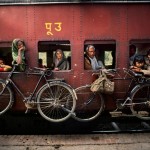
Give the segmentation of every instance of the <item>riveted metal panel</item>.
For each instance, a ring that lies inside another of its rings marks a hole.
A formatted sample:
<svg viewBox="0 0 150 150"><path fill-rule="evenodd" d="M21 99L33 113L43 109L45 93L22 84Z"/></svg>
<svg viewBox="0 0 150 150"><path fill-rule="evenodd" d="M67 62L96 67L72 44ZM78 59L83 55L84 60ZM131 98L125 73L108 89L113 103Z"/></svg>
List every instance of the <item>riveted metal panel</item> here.
<svg viewBox="0 0 150 150"><path fill-rule="evenodd" d="M94 4L90 5L84 5L82 8L82 21L81 19L83 34L82 36L86 39L115 39L118 31L118 27L119 9L117 9L116 5L97 5Z"/></svg>
<svg viewBox="0 0 150 150"><path fill-rule="evenodd" d="M25 39L26 38L27 30L27 19L26 8L25 6L19 7L15 6L11 7L12 6L6 6L4 7L0 6L0 21L1 19L0 28L0 40L4 40L8 41L7 40L19 37L21 37Z"/></svg>
<svg viewBox="0 0 150 150"><path fill-rule="evenodd" d="M84 58L83 54L84 46L84 42L87 40L104 40L108 41L112 40L116 41L116 67L119 68L128 67L128 51L129 41L133 39L150 39L150 32L149 28L150 24L149 17L149 12L150 4L133 4L129 5L125 4L96 4L92 3L91 5L87 4L78 4L48 5L16 6L0 6L0 21L1 19L0 28L0 41L11 41L15 38L20 38L24 39L27 46L26 56L28 63L31 67L37 66L38 52L38 41L60 41L66 40L70 41L71 47L71 65L72 63L71 71L63 72L65 71L54 73L54 77L64 78L69 84L75 88L81 85L88 84L92 82L92 73L95 71L90 71L84 70L83 63L84 65ZM33 85L29 84L33 81L30 80L24 84L24 80L21 80L21 78L25 79L24 75L18 76L14 80L20 80L19 84L22 86L23 90L28 91L28 87L33 88ZM121 82L123 81L116 81L116 85L117 85L115 93L124 92L125 86L128 85ZM14 108L20 108L21 102L17 102ZM3 73L5 74L0 74L0 77L6 77L7 73ZM111 99L108 105L111 105L112 101ZM114 93L114 99L117 97ZM32 82L36 83L36 79Z"/></svg>
<svg viewBox="0 0 150 150"><path fill-rule="evenodd" d="M150 23L149 19L150 13L150 6L149 4L145 5L141 5L143 4L139 5L128 5L128 37L131 39L142 39L146 38L150 39L150 29L149 31Z"/></svg>

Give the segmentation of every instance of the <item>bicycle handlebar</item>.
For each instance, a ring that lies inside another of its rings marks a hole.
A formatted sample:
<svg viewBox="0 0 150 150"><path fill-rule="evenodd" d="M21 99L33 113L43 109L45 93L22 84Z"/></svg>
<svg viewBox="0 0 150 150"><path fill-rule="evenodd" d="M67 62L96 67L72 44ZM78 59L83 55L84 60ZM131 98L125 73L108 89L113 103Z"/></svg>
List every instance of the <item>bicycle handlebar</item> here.
<svg viewBox="0 0 150 150"><path fill-rule="evenodd" d="M102 71L103 72L107 75L107 74L110 75L114 76L114 74L118 72L116 71L121 69L119 68L115 69L100 69L100 72L96 73L93 73L92 76L95 75L100 75ZM134 72L133 70L125 68L123 68L123 71L129 75L133 77L143 77L144 74L139 72Z"/></svg>
<svg viewBox="0 0 150 150"><path fill-rule="evenodd" d="M119 68L115 69L108 69L107 68L106 73L109 72L116 73Z"/></svg>
<svg viewBox="0 0 150 150"><path fill-rule="evenodd" d="M133 71L133 70L125 68L123 68L124 72L125 72L132 76L137 77L142 77L143 75L143 73L138 73Z"/></svg>
<svg viewBox="0 0 150 150"><path fill-rule="evenodd" d="M92 76L94 75L98 75L102 74L102 72L107 75L114 77L114 73L118 72L117 71L117 69L100 69L99 71L101 72L93 73Z"/></svg>
<svg viewBox="0 0 150 150"><path fill-rule="evenodd" d="M48 68L43 68L35 67L32 69L42 71L46 71L47 69Z"/></svg>
<svg viewBox="0 0 150 150"><path fill-rule="evenodd" d="M30 71L35 71L35 73L43 74L41 73L43 73L47 76L51 76L52 72L49 68L44 68L34 67L33 69L29 68ZM38 72L37 73L37 71L38 71Z"/></svg>

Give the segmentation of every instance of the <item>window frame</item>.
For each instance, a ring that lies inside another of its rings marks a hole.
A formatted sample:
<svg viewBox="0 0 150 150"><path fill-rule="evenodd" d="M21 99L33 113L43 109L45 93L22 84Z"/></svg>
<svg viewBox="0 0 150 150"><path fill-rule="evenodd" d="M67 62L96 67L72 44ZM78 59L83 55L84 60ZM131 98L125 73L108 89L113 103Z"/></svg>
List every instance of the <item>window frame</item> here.
<svg viewBox="0 0 150 150"><path fill-rule="evenodd" d="M46 67L50 67L53 62L53 59L54 53L57 49L61 49L65 52L69 52L70 54L68 54L68 56L65 55L68 60L70 56L69 66L69 70L59 70L59 72L63 72L61 71L65 72L70 71L72 68L72 64L71 55L72 55L71 42L68 40L56 40L52 41L54 40L50 40L48 41L38 41L38 55L39 53L40 52L47 52L47 60L52 60L48 62L47 63L48 66ZM48 45L49 49L47 49L46 51L42 50L44 51L40 51L40 47L39 48L40 44L42 48L42 44L44 45ZM62 49L64 48L67 48L67 50ZM52 49L50 48L53 47ZM39 55L38 58L39 60ZM53 71L55 72L54 69Z"/></svg>
<svg viewBox="0 0 150 150"><path fill-rule="evenodd" d="M109 40L86 40L84 41L84 45L83 56L85 53L87 45L92 45L96 48L94 49L98 49L95 47L100 47L100 45L105 45L110 44L111 47L115 46L114 47L111 51L114 51L115 55L114 53L114 60L112 60L112 64L111 67L112 65L111 70L113 67L113 70L116 66L116 46L117 48L116 40L110 39L111 40L107 39ZM105 55L104 54L106 50L105 51L103 47L103 50L99 50L102 52L100 53L103 53L103 58L101 58L102 56L98 56L99 60L101 60L106 68L107 70L107 68L110 69L110 66L105 66ZM86 71L95 71L93 70L86 70L84 67L84 62L83 64L83 69ZM96 45L98 46L95 46ZM113 56L112 57L113 59ZM83 58L84 60L84 57Z"/></svg>

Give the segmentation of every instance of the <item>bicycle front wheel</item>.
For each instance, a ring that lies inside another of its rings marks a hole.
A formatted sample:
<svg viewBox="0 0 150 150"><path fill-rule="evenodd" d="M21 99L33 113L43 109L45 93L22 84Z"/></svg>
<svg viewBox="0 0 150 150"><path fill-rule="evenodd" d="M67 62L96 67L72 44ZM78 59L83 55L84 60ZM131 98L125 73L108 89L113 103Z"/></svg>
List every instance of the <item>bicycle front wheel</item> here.
<svg viewBox="0 0 150 150"><path fill-rule="evenodd" d="M13 93L9 86L5 84L5 81L4 80L0 80L0 115L4 114L12 105L14 101L14 98Z"/></svg>
<svg viewBox="0 0 150 150"><path fill-rule="evenodd" d="M49 83L44 85L40 92L39 93L37 101L37 106L38 110L42 117L49 121L54 122L61 122L66 120L71 116L75 109L76 104L76 100L75 95L71 87L66 84L62 82L51 82Z"/></svg>
<svg viewBox="0 0 150 150"><path fill-rule="evenodd" d="M90 85L85 85L87 86L82 86L76 89L75 89L77 96L78 100L77 101L76 108L75 112L73 116L77 121L86 122L96 119L101 113L104 107L104 102L102 94L98 93L93 93L90 89Z"/></svg>
<svg viewBox="0 0 150 150"><path fill-rule="evenodd" d="M134 115L139 118L145 120L150 120L150 84L144 84L146 85L141 85L137 86L137 87L134 91L131 96L131 104L130 108L133 114Z"/></svg>

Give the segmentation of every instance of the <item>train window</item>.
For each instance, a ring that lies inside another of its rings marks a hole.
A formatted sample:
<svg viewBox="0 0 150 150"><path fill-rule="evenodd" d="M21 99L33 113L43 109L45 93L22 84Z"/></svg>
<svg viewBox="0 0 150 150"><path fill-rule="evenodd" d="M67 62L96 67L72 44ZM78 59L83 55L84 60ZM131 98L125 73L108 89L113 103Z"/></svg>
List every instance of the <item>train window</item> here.
<svg viewBox="0 0 150 150"><path fill-rule="evenodd" d="M49 68L54 69L55 65L54 63L57 62L53 59L55 58L55 54L56 50L60 49L61 50L62 50L64 54L66 59L65 58L65 62L67 59L67 64L69 64L65 67L66 68L61 70L70 70L71 68L71 50L70 41L41 41L39 42L38 43L38 57L39 65L45 66ZM58 69L60 66L60 71L62 66L63 69L64 68L63 63L64 65L63 61L58 63Z"/></svg>
<svg viewBox="0 0 150 150"><path fill-rule="evenodd" d="M95 50L95 55L98 61L99 59L105 67L105 68L109 69L111 68L115 68L116 50L116 42L113 40L109 40L111 41L85 41L84 46L84 56L86 56L86 52L88 49L87 47L90 45L94 46ZM84 66L84 70L85 69L87 70L88 68L86 67L86 63Z"/></svg>
<svg viewBox="0 0 150 150"><path fill-rule="evenodd" d="M147 40L130 40L129 45L129 51L130 65L132 65L133 61L135 56L140 55L144 55L144 57L147 53L147 52L150 48L150 40L149 39Z"/></svg>
<svg viewBox="0 0 150 150"><path fill-rule="evenodd" d="M146 55L147 52L150 48L150 40L131 40L129 43L129 57L131 54L130 55L131 50L130 52L131 49L135 49L135 53L141 55Z"/></svg>
<svg viewBox="0 0 150 150"><path fill-rule="evenodd" d="M0 42L0 58L3 58L6 64L11 66L12 64L12 57L11 48L12 42Z"/></svg>

